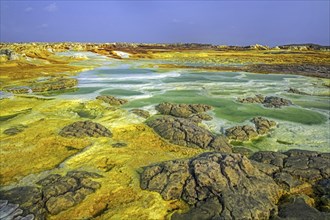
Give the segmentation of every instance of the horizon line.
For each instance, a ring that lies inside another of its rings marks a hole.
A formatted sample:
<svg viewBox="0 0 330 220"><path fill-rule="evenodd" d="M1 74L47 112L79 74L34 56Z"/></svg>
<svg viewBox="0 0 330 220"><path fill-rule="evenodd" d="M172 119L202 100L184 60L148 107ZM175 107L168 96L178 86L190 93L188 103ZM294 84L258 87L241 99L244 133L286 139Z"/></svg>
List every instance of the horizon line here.
<svg viewBox="0 0 330 220"><path fill-rule="evenodd" d="M218 46L230 46L245 47L258 45L263 46L269 47L286 46L301 46L312 45L326 47L330 47L330 43L329 45L322 45L322 44L307 42L309 43L291 43L281 44L273 46L267 46L269 45L255 43L255 44L238 45L220 44L207 43L187 42L182 42L162 43L157 43L153 42L153 43L132 42L108 42L78 41L24 41L16 42L6 41L4 42L0 41L0 44L14 44L35 43L51 43L53 44L58 43L62 43L91 44L130 44L151 45L186 45L184 44L193 45L197 45Z"/></svg>

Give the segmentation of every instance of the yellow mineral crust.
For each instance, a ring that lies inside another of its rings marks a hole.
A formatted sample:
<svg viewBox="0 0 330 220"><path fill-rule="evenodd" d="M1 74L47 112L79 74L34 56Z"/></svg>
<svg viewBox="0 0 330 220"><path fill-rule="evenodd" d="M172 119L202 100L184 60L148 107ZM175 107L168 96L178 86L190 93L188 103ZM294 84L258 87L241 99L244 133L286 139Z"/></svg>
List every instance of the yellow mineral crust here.
<svg viewBox="0 0 330 220"><path fill-rule="evenodd" d="M0 100L1 108L1 116L11 114L17 111L29 110L1 123L0 167L1 185L5 185L27 181L22 178L30 174L29 180L34 179L33 175L45 171L64 174L71 170L84 170L100 173L104 177L96 180L102 185L95 193L89 195L79 204L54 216L49 216L49 219L82 219L94 216L97 219L163 219L170 213L177 209L186 209L186 205L178 201L164 201L158 193L146 191L140 188L139 174L144 166L163 161L181 158L188 158L203 152L201 149L183 147L171 144L163 140L141 121L142 119L135 115L124 110L108 106L97 100L85 102L81 100L45 100L23 97L16 97ZM83 104L85 110L97 112L96 118L91 120L101 124L109 129L114 137L88 138L69 138L61 137L58 133L63 127L76 121L86 120L75 113L81 109ZM14 135L7 135L2 132L7 129L21 124L24 130ZM126 143L124 147L113 147L117 143Z"/></svg>
<svg viewBox="0 0 330 220"><path fill-rule="evenodd" d="M157 50L150 51L144 56L147 58L168 60L180 62L194 62L218 64L250 64L254 63L275 64L327 64L330 62L329 53L328 51L307 51L303 52L285 51L279 52L276 50L258 51L260 50L235 51L205 50L167 50L163 51ZM138 55L143 57L143 54Z"/></svg>
<svg viewBox="0 0 330 220"><path fill-rule="evenodd" d="M67 118L59 111L55 111L62 107L73 105L75 104L71 102L59 102L55 100L46 101L42 100L27 98L16 98L10 99L5 99L0 101L0 117L17 112L23 112L15 117L1 123L0 164L1 185L5 185L19 180L23 177L32 173L36 173L54 168L66 158L76 153L87 146L91 145L91 141L87 139L70 139L64 138L58 135L59 130L66 125L74 120L74 118L69 118L70 113L66 114ZM14 135L7 135L3 132L8 129L17 127L21 125L22 131ZM46 112L52 109L52 112Z"/></svg>
<svg viewBox="0 0 330 220"><path fill-rule="evenodd" d="M71 76L78 72L91 68L90 64L88 65L72 65L72 62L83 60L79 56L75 57L65 57L56 55L54 52L65 51L66 45L58 48L54 44L51 48L44 45L29 44L19 45L0 45L0 50L9 50L15 55L15 59L9 60L3 54L0 60L0 89L8 85L13 86L29 85L35 79L42 77L48 77ZM61 46L59 43L57 46Z"/></svg>
<svg viewBox="0 0 330 220"><path fill-rule="evenodd" d="M65 163L63 168L69 170L74 169L89 170L98 172L105 177L98 179L102 187L93 194L89 195L84 202L70 209L50 218L51 219L61 219L65 218L76 219L81 219L92 216L97 217L96 219L164 219L166 215L177 209L185 209L186 205L178 201L164 201L161 196L157 193L141 190L140 185L139 174L142 170L141 167L162 161L181 158L188 158L202 152L202 150L189 148L170 144L163 140L144 124L137 124L133 125L119 126L111 129L114 135L110 140L98 139L92 147L82 153L71 158ZM126 143L127 147L115 148L110 145L117 142Z"/></svg>

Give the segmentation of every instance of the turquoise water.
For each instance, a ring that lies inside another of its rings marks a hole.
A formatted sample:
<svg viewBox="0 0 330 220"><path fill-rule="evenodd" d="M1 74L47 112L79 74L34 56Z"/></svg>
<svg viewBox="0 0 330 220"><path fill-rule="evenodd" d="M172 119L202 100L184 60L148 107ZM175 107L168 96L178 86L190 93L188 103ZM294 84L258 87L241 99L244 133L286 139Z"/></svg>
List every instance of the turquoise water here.
<svg viewBox="0 0 330 220"><path fill-rule="evenodd" d="M99 94L104 95L121 96L130 96L143 95L144 93L137 91L121 89L107 89L109 90L104 90Z"/></svg>
<svg viewBox="0 0 330 220"><path fill-rule="evenodd" d="M214 112L217 117L231 121L240 123L257 116L261 116L305 124L309 125L316 124L321 124L327 121L327 117L325 115L318 112L302 108L298 106L282 108L283 109L275 109L265 108L256 104L245 104L239 103L231 99L208 97L204 96L200 91L194 90L182 90L178 91L168 91L163 94L155 95L149 98L140 99L134 100L125 105L124 107L131 108L140 108L148 105L152 105L161 102L186 103L197 104L199 103L204 104L208 104L215 107Z"/></svg>
<svg viewBox="0 0 330 220"><path fill-rule="evenodd" d="M215 133L220 133L230 126L249 123L250 119L256 116L262 116L273 119L280 124L269 137L250 143L244 143L245 146L255 150L265 149L282 150L293 148L315 149L323 151L329 151L330 139L329 126L330 104L328 96L321 96L317 94L324 94L328 88L324 87L318 79L300 76L275 74L256 74L240 72L215 72L184 70L159 70L155 68L139 68L139 65L146 64L133 61L116 61L110 65L105 65L100 68L83 72L77 77L79 81L78 90L62 96L69 98L77 98L85 100L93 99L99 95L111 95L130 100L123 107L127 109L134 108L142 108L156 113L154 106L162 102L185 103L199 103L212 105L215 109L210 112L214 117L213 121L204 124ZM236 101L238 97L254 96L255 94L274 95L290 99L294 104L293 106L276 109L265 108L261 105L240 103ZM295 88L313 95L299 95L286 92L289 88ZM299 133L293 128L300 128ZM291 143L286 145L282 143Z"/></svg>

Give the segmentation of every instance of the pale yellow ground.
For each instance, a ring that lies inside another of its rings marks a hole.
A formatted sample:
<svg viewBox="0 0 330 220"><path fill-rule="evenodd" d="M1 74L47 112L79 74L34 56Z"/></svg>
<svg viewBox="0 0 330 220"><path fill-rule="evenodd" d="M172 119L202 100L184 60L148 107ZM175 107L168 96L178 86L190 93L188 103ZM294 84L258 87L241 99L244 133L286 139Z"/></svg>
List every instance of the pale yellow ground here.
<svg viewBox="0 0 330 220"><path fill-rule="evenodd" d="M205 50L191 50L175 51L171 50L163 51L149 51L145 54L142 55L140 54L135 55L135 57L140 58L144 58L166 60L176 61L176 63L180 64L180 62L191 62L219 64L255 64L259 63L270 64L314 64L316 65L329 64L330 60L329 53L328 51L303 51L291 53L289 51L285 51L289 53L278 53L278 50L273 50L261 51L257 50L235 51L227 51Z"/></svg>

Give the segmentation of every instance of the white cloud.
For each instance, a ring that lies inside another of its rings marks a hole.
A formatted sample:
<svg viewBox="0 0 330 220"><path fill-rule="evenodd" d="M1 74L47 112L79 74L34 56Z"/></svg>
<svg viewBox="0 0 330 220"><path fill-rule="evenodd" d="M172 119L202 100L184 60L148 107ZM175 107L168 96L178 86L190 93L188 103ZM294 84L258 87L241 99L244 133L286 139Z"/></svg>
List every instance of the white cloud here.
<svg viewBox="0 0 330 220"><path fill-rule="evenodd" d="M24 9L25 12L29 12L33 10L33 8L32 7L28 7Z"/></svg>
<svg viewBox="0 0 330 220"><path fill-rule="evenodd" d="M46 11L53 12L58 10L58 5L57 7L56 3L52 3L50 4L44 8Z"/></svg>

